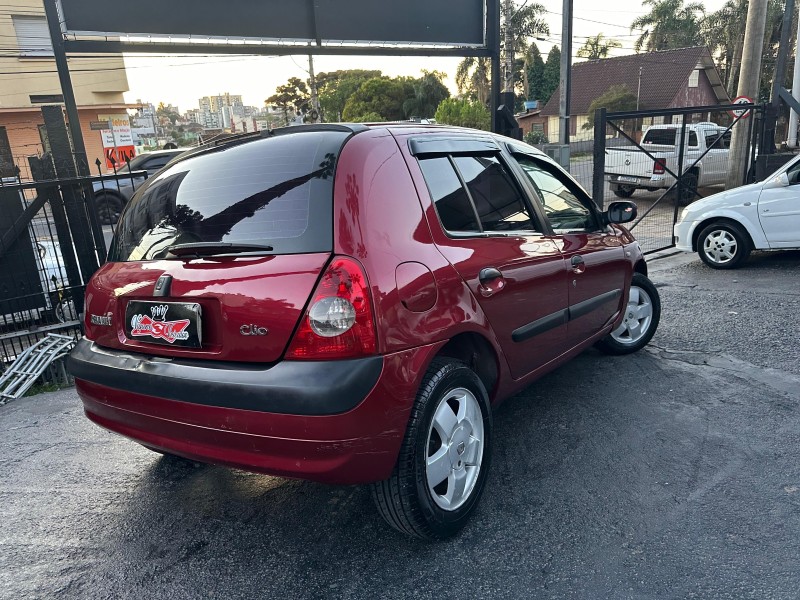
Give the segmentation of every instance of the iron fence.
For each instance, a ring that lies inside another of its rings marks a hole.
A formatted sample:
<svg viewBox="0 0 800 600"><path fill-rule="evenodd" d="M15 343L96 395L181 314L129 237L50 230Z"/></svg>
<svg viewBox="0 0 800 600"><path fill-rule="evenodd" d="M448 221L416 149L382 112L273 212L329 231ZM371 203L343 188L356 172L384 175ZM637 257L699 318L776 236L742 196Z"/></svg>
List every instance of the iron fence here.
<svg viewBox="0 0 800 600"><path fill-rule="evenodd" d="M607 113L600 109L595 117L592 158L584 162L577 176L601 206L620 198L628 198L636 202L640 214L631 227L646 254L673 247L673 228L682 206L725 189L731 167L731 141L734 136L745 136L742 177L735 182L736 186L751 182L755 176L755 161L759 144L763 136L764 108L759 105L739 105L701 106L660 110Z"/></svg>
<svg viewBox="0 0 800 600"><path fill-rule="evenodd" d="M147 177L147 171L127 171L104 175L97 164L98 175L86 177L56 178L53 162L49 155L29 157L26 164L15 169L17 176L0 179L0 368L49 333L55 332L78 337L80 331L85 285L94 270L105 261L107 245L112 237L113 218L103 224L103 197L111 198L126 187L128 198ZM116 212L107 210L106 215Z"/></svg>

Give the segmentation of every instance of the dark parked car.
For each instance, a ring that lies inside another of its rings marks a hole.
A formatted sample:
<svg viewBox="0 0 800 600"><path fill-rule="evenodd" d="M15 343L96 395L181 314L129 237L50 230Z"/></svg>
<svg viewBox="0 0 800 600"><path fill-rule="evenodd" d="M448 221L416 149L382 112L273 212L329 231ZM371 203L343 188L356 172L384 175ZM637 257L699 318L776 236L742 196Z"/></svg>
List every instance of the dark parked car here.
<svg viewBox="0 0 800 600"><path fill-rule="evenodd" d="M144 183L145 178L141 176L93 181L93 186L98 215L102 224L115 224L125 205L138 188ZM130 160L130 170L127 163L116 170L118 174L123 174L143 170L147 171L148 177L151 177L162 168L171 160L187 149L174 149L172 150L162 150L142 153Z"/></svg>
<svg viewBox="0 0 800 600"><path fill-rule="evenodd" d="M370 483L379 512L398 530L425 538L442 538L461 528L479 500L487 475L493 441L492 410L503 400L595 343L607 353L628 354L645 346L659 322L660 303L637 242L621 224L637 213L631 201L615 202L603 213L565 171L532 146L481 131L421 125L319 125L293 127L236 140L183 157L146 182L122 213L107 263L94 275L86 291L85 334L68 361L89 419L159 452L276 475L340 484Z"/></svg>

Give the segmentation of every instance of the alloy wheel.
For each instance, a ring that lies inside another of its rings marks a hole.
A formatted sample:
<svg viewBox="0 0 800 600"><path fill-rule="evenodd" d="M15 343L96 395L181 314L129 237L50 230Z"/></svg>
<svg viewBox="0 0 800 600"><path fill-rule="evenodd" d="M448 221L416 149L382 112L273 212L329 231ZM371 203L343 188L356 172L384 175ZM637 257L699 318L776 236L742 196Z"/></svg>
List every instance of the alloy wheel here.
<svg viewBox="0 0 800 600"><path fill-rule="evenodd" d="M652 300L647 292L638 286L632 285L630 289L630 293L623 320L620 326L611 333L612 338L619 343L625 345L634 345L647 334L651 325L653 316L653 305Z"/></svg>
<svg viewBox="0 0 800 600"><path fill-rule="evenodd" d="M483 417L478 400L472 392L464 388L457 388L444 395L436 409L428 432L425 471L428 489L434 502L443 510L454 511L464 504L469 498L479 477L483 457L484 431Z"/></svg>

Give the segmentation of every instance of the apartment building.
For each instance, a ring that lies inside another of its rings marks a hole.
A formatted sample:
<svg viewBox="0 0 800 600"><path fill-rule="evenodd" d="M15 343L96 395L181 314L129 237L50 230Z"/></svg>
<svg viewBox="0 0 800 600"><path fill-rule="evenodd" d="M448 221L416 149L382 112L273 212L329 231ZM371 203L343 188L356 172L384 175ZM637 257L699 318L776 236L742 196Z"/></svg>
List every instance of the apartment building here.
<svg viewBox="0 0 800 600"><path fill-rule="evenodd" d="M0 37L3 41L4 50L0 55L0 172L0 176L9 176L9 160L19 166L25 175L27 164L26 156L37 155L49 149L40 109L42 105L63 103L63 99L43 7L41 0L0 0ZM92 169L97 158L104 159L103 132L89 129L90 121L107 120L112 117L127 117L126 109L130 107L124 103L123 93L129 89L122 57L98 58L91 56L73 56L68 59L88 159Z"/></svg>

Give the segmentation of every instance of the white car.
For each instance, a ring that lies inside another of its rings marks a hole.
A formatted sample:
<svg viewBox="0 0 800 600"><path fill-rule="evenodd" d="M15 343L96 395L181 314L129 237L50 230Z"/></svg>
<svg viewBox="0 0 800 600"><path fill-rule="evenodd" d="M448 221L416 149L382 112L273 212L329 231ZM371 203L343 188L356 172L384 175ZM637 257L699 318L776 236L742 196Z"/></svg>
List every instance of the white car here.
<svg viewBox="0 0 800 600"><path fill-rule="evenodd" d="M676 248L688 252L697 252L703 262L715 269L731 269L740 266L747 258L752 250L800 249L800 154L763 181L719 193L697 201L684 208L674 229Z"/></svg>

